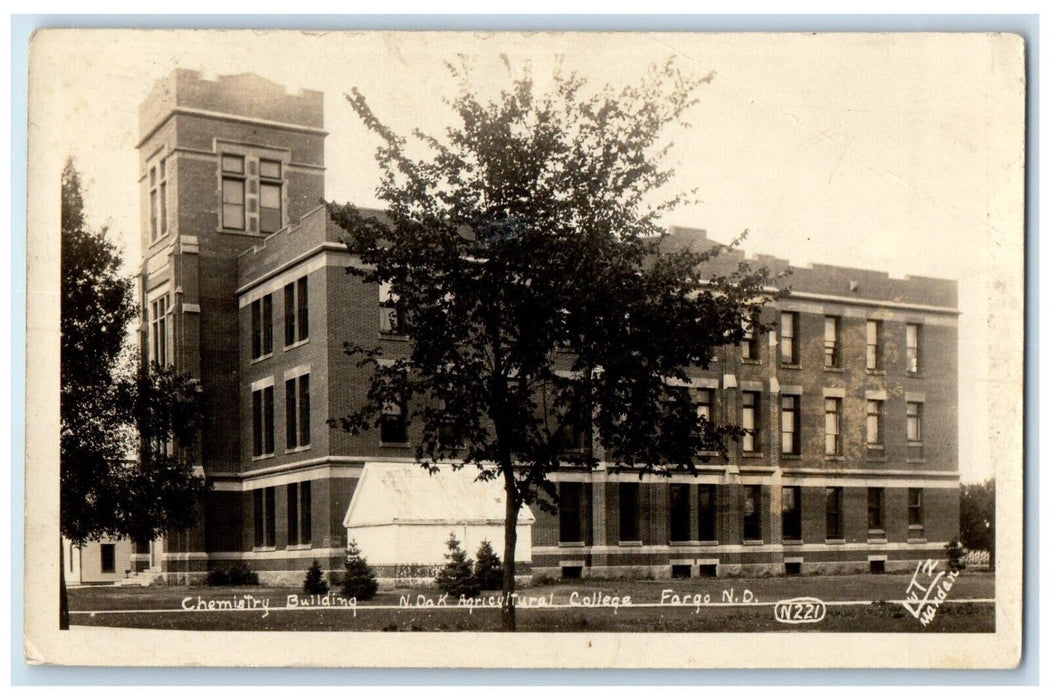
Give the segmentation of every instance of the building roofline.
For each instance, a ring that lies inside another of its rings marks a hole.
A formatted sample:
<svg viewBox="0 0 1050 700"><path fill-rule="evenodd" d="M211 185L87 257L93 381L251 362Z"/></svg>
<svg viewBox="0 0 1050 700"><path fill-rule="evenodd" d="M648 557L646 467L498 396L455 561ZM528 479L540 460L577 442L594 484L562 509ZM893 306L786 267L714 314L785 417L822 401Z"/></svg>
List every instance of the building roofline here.
<svg viewBox="0 0 1050 700"><path fill-rule="evenodd" d="M180 115L202 117L219 120L286 130L323 136L327 136L329 132L322 128L277 121L213 111L190 107L177 106L171 109L166 116L158 121L136 145L136 149L140 148L158 131L174 117Z"/></svg>

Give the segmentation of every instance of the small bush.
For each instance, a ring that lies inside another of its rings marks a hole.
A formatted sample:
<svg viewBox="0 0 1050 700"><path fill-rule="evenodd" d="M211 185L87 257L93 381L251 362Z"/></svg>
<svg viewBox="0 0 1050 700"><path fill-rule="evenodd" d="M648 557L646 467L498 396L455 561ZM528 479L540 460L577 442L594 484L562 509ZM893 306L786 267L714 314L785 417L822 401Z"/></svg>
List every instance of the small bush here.
<svg viewBox="0 0 1050 700"><path fill-rule="evenodd" d="M447 562L436 578L437 585L441 591L457 599L461 596L465 596L469 598L475 597L479 594L480 590L472 570L472 562L468 559L454 533L450 533L450 537L446 544L450 552L445 555Z"/></svg>
<svg viewBox="0 0 1050 700"><path fill-rule="evenodd" d="M346 597L352 597L359 601L371 600L375 595L378 588L378 584L374 571L368 564L366 559L362 555L354 539L348 545L345 577L342 587L342 594Z"/></svg>
<svg viewBox="0 0 1050 700"><path fill-rule="evenodd" d="M502 589L504 574L504 570L500 559L493 549L491 543L487 540L483 540L476 555L477 559L474 568L474 574L478 587L482 590L498 590Z"/></svg>
<svg viewBox="0 0 1050 700"><path fill-rule="evenodd" d="M209 571L205 580L206 585L211 586L226 586L259 585L258 575L254 572L244 563L238 563L231 566L213 569Z"/></svg>
<svg viewBox="0 0 1050 700"><path fill-rule="evenodd" d="M326 594L329 590L329 586L325 579L324 573L318 561L314 560L312 564L308 569L304 580L303 589L305 593L320 595Z"/></svg>
<svg viewBox="0 0 1050 700"><path fill-rule="evenodd" d="M948 561L949 568L953 571L959 571L966 568L966 564L965 559L968 553L966 549L957 538L951 541L945 546L945 550Z"/></svg>

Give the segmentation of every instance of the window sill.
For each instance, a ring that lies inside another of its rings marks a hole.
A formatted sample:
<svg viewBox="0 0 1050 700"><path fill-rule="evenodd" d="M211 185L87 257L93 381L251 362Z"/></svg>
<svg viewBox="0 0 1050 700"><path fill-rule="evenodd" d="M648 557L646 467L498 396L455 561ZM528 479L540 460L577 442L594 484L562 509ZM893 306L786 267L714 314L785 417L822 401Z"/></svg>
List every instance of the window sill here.
<svg viewBox="0 0 1050 700"><path fill-rule="evenodd" d="M622 547L641 547L643 543L639 540L628 540L626 541L619 541L618 545Z"/></svg>
<svg viewBox="0 0 1050 700"><path fill-rule="evenodd" d="M845 457L840 454L834 454L832 455L825 455L824 457L825 461L834 461L838 462L845 461Z"/></svg>
<svg viewBox="0 0 1050 700"><path fill-rule="evenodd" d="M869 536L867 540L867 544L887 544L888 540L884 537L878 538L874 538Z"/></svg>
<svg viewBox="0 0 1050 700"><path fill-rule="evenodd" d="M803 545L803 540L800 538L783 538L782 544L786 546L799 546Z"/></svg>
<svg viewBox="0 0 1050 700"><path fill-rule="evenodd" d="M781 363L779 366L784 369L801 370L801 365L797 363Z"/></svg>
<svg viewBox="0 0 1050 700"><path fill-rule="evenodd" d="M741 358L741 364L744 365L761 366L762 364L761 360L745 359Z"/></svg>
<svg viewBox="0 0 1050 700"><path fill-rule="evenodd" d="M698 544L701 546L717 546L719 541L715 540L700 540Z"/></svg>
<svg viewBox="0 0 1050 700"><path fill-rule="evenodd" d="M802 454L782 454L781 457L782 459L787 460L797 461L802 459Z"/></svg>
<svg viewBox="0 0 1050 700"><path fill-rule="evenodd" d="M251 365L253 365L272 358L274 353L271 350L271 352L252 359L250 362Z"/></svg>
<svg viewBox="0 0 1050 700"><path fill-rule="evenodd" d="M380 332L378 336L380 340L385 340L397 342L408 342L410 337L406 334L402 334L388 333Z"/></svg>
<svg viewBox="0 0 1050 700"><path fill-rule="evenodd" d="M869 376L886 376L886 371L877 369L866 369L866 374Z"/></svg>
<svg viewBox="0 0 1050 700"><path fill-rule="evenodd" d="M411 442L386 442L380 441L380 448L407 448L411 447Z"/></svg>
<svg viewBox="0 0 1050 700"><path fill-rule="evenodd" d="M293 343L284 346L284 351L286 352L301 346L309 343L309 337L301 339Z"/></svg>
<svg viewBox="0 0 1050 700"><path fill-rule="evenodd" d="M671 546L696 546L701 544L701 541L697 540L669 540L668 545Z"/></svg>
<svg viewBox="0 0 1050 700"><path fill-rule="evenodd" d="M907 541L909 545L910 544L925 544L929 541L924 537L915 538L909 537Z"/></svg>
<svg viewBox="0 0 1050 700"><path fill-rule="evenodd" d="M253 552L273 552L277 551L276 546L265 546L261 547L253 547Z"/></svg>
<svg viewBox="0 0 1050 700"><path fill-rule="evenodd" d="M304 544L290 544L286 547L288 551L299 551L308 550L312 549L312 543L308 543Z"/></svg>
<svg viewBox="0 0 1050 700"><path fill-rule="evenodd" d="M906 376L909 378L921 379L925 378L925 373L920 371L921 372L906 372Z"/></svg>
<svg viewBox="0 0 1050 700"><path fill-rule="evenodd" d="M830 538L825 540L825 544L834 545L842 545L846 544L845 539L839 538Z"/></svg>
<svg viewBox="0 0 1050 700"><path fill-rule="evenodd" d="M844 372L844 368L839 366L825 366L824 369L825 372L840 373L840 374Z"/></svg>
<svg viewBox="0 0 1050 700"><path fill-rule="evenodd" d="M559 541L558 545L559 547L572 548L584 547L585 543L582 541Z"/></svg>
<svg viewBox="0 0 1050 700"><path fill-rule="evenodd" d="M764 544L764 541L760 539L744 539L741 543L745 546L759 546Z"/></svg>
<svg viewBox="0 0 1050 700"><path fill-rule="evenodd" d="M742 458L747 459L760 459L764 456L762 452L742 452Z"/></svg>
<svg viewBox="0 0 1050 700"><path fill-rule="evenodd" d="M294 448L290 448L285 450L285 454L291 454L303 452L311 449L312 445L308 444L306 445L302 445Z"/></svg>
<svg viewBox="0 0 1050 700"><path fill-rule="evenodd" d="M253 462L272 458L275 456L274 453L267 453L269 454L256 455L251 458Z"/></svg>

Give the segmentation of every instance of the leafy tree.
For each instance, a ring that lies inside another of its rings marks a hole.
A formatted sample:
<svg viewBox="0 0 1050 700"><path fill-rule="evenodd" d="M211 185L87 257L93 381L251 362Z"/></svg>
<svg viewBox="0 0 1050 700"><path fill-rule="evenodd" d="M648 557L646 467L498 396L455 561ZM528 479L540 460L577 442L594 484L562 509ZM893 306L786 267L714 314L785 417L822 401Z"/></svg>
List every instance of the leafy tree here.
<svg viewBox="0 0 1050 700"><path fill-rule="evenodd" d="M312 564L308 569L304 580L303 589L306 593L321 595L328 593L329 589L329 585L325 580L324 573L318 561L314 560Z"/></svg>
<svg viewBox="0 0 1050 700"><path fill-rule="evenodd" d="M962 484L960 494L960 538L963 545L971 551L988 551L990 556L990 566L993 570L995 566L995 481L993 477L982 483Z"/></svg>
<svg viewBox="0 0 1050 700"><path fill-rule="evenodd" d="M502 563L499 557L495 552L490 542L486 538L481 544L476 554L476 561L474 567L474 575L480 590L496 590L501 588L504 576Z"/></svg>
<svg viewBox="0 0 1050 700"><path fill-rule="evenodd" d="M480 589L473 573L473 564L461 547L454 533L450 533L450 539L446 542L449 552L445 556L447 562L436 578L436 582L440 590L457 599L461 596L471 598L478 595Z"/></svg>
<svg viewBox="0 0 1050 700"><path fill-rule="evenodd" d="M202 415L202 400L199 382L171 367L136 367L127 343L130 326L137 314L131 278L120 275L121 256L103 229L95 232L86 227L81 179L70 159L62 172L61 228L61 268L60 525L62 534L77 545L106 536L146 541L170 530L190 527L197 519L197 498L204 488L204 480L193 473L192 462ZM61 582L60 627L68 627L64 577Z"/></svg>
<svg viewBox="0 0 1050 700"><path fill-rule="evenodd" d="M342 587L342 594L347 597L353 597L360 601L371 600L375 595L378 589L378 583L373 569L368 565L367 560L362 554L355 540L350 540L347 550L346 572Z"/></svg>
<svg viewBox="0 0 1050 700"><path fill-rule="evenodd" d="M700 252L669 244L660 220L690 197L664 193L674 174L661 163L670 147L662 133L697 102L697 90L711 78L690 79L670 64L652 68L640 85L591 91L579 75L555 73L551 90L540 95L527 72L491 101L480 101L465 68L448 66L460 87L450 104L457 122L440 139L417 132L411 143L383 124L356 89L346 98L364 124L382 139L377 155L382 174L377 193L387 206L382 216L367 215L350 205L328 204L331 216L347 232L344 240L363 265L348 269L366 282L390 284L408 353L384 359L380 349L346 343L347 352L373 373L366 403L338 423L353 434L380 425L386 405L407 405L407 417L423 424L416 457L433 472L438 461L477 468L479 480L502 479L505 495L503 629L513 631L516 522L524 504L554 508L557 490L548 476L562 466L593 467L600 461L642 472L695 471L699 453L721 450L741 429L698 418L696 398L687 387L690 366L706 367L716 348L742 341L744 328L768 300L769 272L742 264L728 273L711 272L720 247Z"/></svg>

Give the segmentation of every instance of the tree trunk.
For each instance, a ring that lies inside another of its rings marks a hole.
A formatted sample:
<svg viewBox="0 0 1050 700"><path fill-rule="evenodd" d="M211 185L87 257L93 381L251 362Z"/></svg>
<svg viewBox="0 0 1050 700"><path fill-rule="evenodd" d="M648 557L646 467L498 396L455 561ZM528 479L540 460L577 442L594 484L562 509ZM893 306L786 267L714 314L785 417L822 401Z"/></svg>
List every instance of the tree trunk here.
<svg viewBox="0 0 1050 700"><path fill-rule="evenodd" d="M59 542L60 552L60 612L59 630L69 630L69 613L66 582L64 575L64 545L60 534Z"/></svg>
<svg viewBox="0 0 1050 700"><path fill-rule="evenodd" d="M513 482L513 474L504 470L506 500L504 546L504 575L502 591L501 616L501 622L502 630L506 632L516 631L516 609L514 595L515 587L516 529L520 505Z"/></svg>

